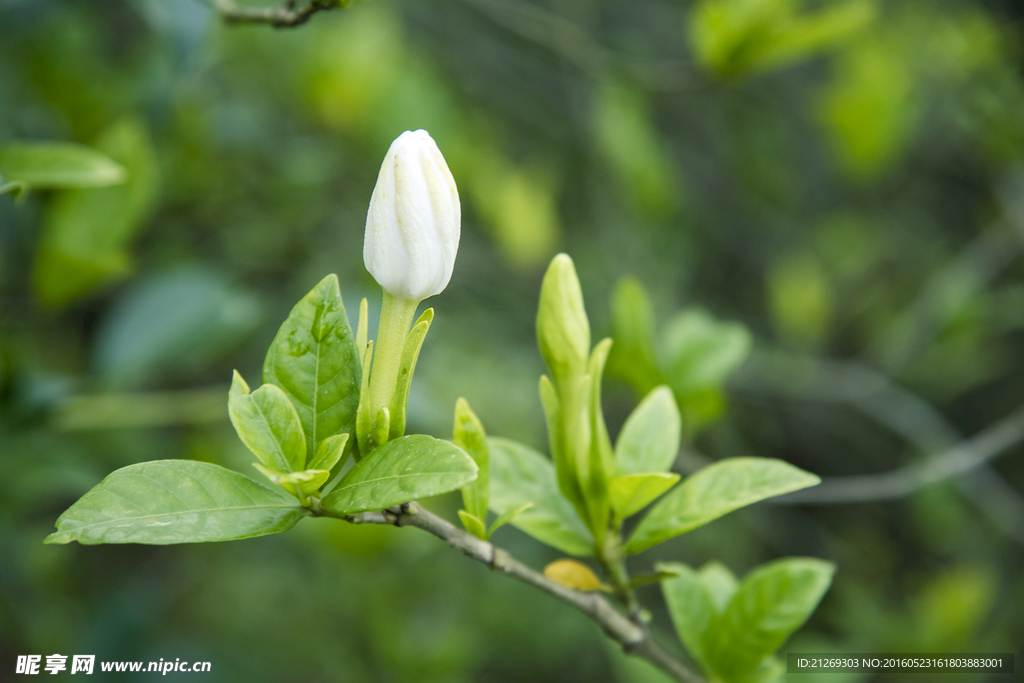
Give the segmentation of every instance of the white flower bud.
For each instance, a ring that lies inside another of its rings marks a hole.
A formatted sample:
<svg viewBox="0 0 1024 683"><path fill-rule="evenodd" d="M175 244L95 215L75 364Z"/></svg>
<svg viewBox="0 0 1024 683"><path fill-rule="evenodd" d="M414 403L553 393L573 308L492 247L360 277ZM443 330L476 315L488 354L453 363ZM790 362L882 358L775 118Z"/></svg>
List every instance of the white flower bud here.
<svg viewBox="0 0 1024 683"><path fill-rule="evenodd" d="M405 131L391 145L383 162L368 210L364 242L364 265L385 291L393 296L418 302L443 291L451 277L460 237L461 211L457 188L444 158L434 141L425 130Z"/></svg>

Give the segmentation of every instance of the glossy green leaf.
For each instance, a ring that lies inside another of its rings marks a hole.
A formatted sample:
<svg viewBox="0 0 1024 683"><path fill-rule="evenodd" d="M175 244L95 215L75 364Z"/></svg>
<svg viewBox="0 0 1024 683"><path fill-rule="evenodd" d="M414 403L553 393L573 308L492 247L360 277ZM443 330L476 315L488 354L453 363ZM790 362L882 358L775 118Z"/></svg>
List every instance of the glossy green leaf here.
<svg viewBox="0 0 1024 683"><path fill-rule="evenodd" d="M489 506L489 456L486 434L480 421L463 398L459 398L456 403L453 434L453 443L471 456L479 468L476 480L463 488L462 493L465 510L484 524Z"/></svg>
<svg viewBox="0 0 1024 683"><path fill-rule="evenodd" d="M679 481L680 475L673 473L643 473L624 475L611 480L609 487L610 501L618 519L622 520L638 512L663 494Z"/></svg>
<svg viewBox="0 0 1024 683"><path fill-rule="evenodd" d="M305 469L306 455L306 443L298 415L292 403L280 388L272 384L265 384L250 394L248 386L237 371L235 371L229 395L228 407L230 419L243 443L252 451L264 466L278 472L296 472Z"/></svg>
<svg viewBox="0 0 1024 683"><path fill-rule="evenodd" d="M787 558L761 566L750 573L743 581L707 640L706 649L707 659L718 675L727 680L735 680L752 672L810 617L830 585L835 569L832 563L812 558Z"/></svg>
<svg viewBox="0 0 1024 683"><path fill-rule="evenodd" d="M718 617L714 602L697 573L687 565L680 563L659 563L654 566L661 572L669 572L676 575L662 582L661 587L673 624L680 639L694 659L698 661L707 672L710 668L706 652L706 639Z"/></svg>
<svg viewBox="0 0 1024 683"><path fill-rule="evenodd" d="M267 488L242 475L213 464L183 460L163 460L132 465L115 471L68 509L57 521L57 531L46 538L44 543L65 543L77 541L83 544L118 543L168 544L221 541L254 537L288 530L307 514L306 510L281 492Z"/></svg>
<svg viewBox="0 0 1024 683"><path fill-rule="evenodd" d="M330 476L330 471L326 469L308 469L296 472L284 473L270 469L258 463L252 465L272 482L280 486L290 494L301 499L317 491L326 483Z"/></svg>
<svg viewBox="0 0 1024 683"><path fill-rule="evenodd" d="M615 458L620 472L624 474L635 474L653 472L666 472L670 470L679 452L682 425L679 410L671 390L664 385L651 391L628 417L619 435L615 448Z"/></svg>
<svg viewBox="0 0 1024 683"><path fill-rule="evenodd" d="M484 522L474 515L464 510L458 510L458 514L466 531L480 539L486 540L488 536Z"/></svg>
<svg viewBox="0 0 1024 683"><path fill-rule="evenodd" d="M341 298L337 277L333 274L326 277L296 304L271 343L263 365L263 382L279 386L290 398L299 416L306 442L306 452L314 454L323 440L336 434L353 432L361 382L360 364L354 339Z"/></svg>
<svg viewBox="0 0 1024 683"><path fill-rule="evenodd" d="M491 509L500 515L512 512L528 503L534 505L521 513L510 523L540 541L572 555L587 556L594 554L594 539L572 506L561 494L556 478L555 469L551 460L534 450L512 441L491 437L489 442L491 486L490 501Z"/></svg>
<svg viewBox="0 0 1024 683"><path fill-rule="evenodd" d="M390 422L388 440L394 439L403 436L405 431L407 406L412 377L414 373L419 353L435 313L431 307L422 313L406 337L405 341L395 390L389 410L390 414Z"/></svg>
<svg viewBox="0 0 1024 683"><path fill-rule="evenodd" d="M46 216L33 275L34 288L39 299L48 306L59 307L96 291L127 276L132 271L131 242L149 217L155 204L159 182L156 153L145 126L135 118L126 118L119 121L105 131L96 142L96 147L127 170L126 181L111 187L67 190L55 194Z"/></svg>
<svg viewBox="0 0 1024 683"><path fill-rule="evenodd" d="M337 466L343 463L342 457L350 435L347 433L328 437L321 442L318 448L315 456L307 465L307 469L317 469L332 470Z"/></svg>
<svg viewBox="0 0 1024 683"><path fill-rule="evenodd" d="M780 460L763 458L745 457L725 459L708 466L687 478L653 507L638 525L626 546L626 553L636 553L705 524L732 511L767 498L780 495L818 484L819 478Z"/></svg>
<svg viewBox="0 0 1024 683"><path fill-rule="evenodd" d="M336 514L348 514L362 511L383 509L391 506L456 490L473 480L477 474L477 466L467 454L453 444L424 435L412 435L387 442L356 464L322 502L323 508Z"/></svg>
<svg viewBox="0 0 1024 683"><path fill-rule="evenodd" d="M89 147L72 143L54 142L22 143L11 143L0 148L0 176L6 182L18 182L30 188L52 189L57 188L92 188L109 186L125 182L128 174L122 166L104 154Z"/></svg>

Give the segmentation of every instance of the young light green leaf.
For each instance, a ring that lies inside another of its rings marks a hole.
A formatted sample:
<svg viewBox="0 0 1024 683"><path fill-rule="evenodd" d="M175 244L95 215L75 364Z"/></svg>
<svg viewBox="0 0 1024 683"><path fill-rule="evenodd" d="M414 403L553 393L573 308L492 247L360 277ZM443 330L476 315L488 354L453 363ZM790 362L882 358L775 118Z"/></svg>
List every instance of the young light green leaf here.
<svg viewBox="0 0 1024 683"><path fill-rule="evenodd" d="M813 558L786 558L759 567L745 578L707 640L706 653L709 663L718 675L727 680L735 680L754 671L764 659L775 652L789 636L805 622L813 612L831 583L835 568L831 563Z"/></svg>
<svg viewBox="0 0 1024 683"><path fill-rule="evenodd" d="M321 442L313 459L307 463L307 469L318 469L333 470L336 465L343 464L342 456L345 450L350 435L347 433L329 437Z"/></svg>
<svg viewBox="0 0 1024 683"><path fill-rule="evenodd" d="M33 286L40 301L51 307L60 307L124 278L132 269L130 243L151 214L159 186L159 175L155 149L145 126L135 118L124 118L105 130L96 142L96 148L126 170L125 181L109 187L65 190L55 195L46 215L33 274Z"/></svg>
<svg viewBox="0 0 1024 683"><path fill-rule="evenodd" d="M764 458L744 457L725 459L708 466L690 476L654 506L637 527L626 546L626 553L634 554L707 523L737 509L767 498L780 495L818 484L819 478L780 460Z"/></svg>
<svg viewBox="0 0 1024 683"><path fill-rule="evenodd" d="M391 506L456 490L473 480L477 474L477 466L467 454L453 444L424 435L412 435L388 442L358 462L322 502L323 508L336 514L347 514L369 510L380 510Z"/></svg>
<svg viewBox="0 0 1024 683"><path fill-rule="evenodd" d="M660 572L675 573L675 577L664 580L661 585L667 606L678 636L695 660L699 662L706 671L710 671L709 661L706 653L707 638L718 618L712 598L701 581L699 575L687 565L680 563L656 563L655 568Z"/></svg>
<svg viewBox="0 0 1024 683"><path fill-rule="evenodd" d="M423 312L407 335L404 345L399 373L390 409L390 426L388 440L394 439L404 435L408 398L412 378L420 350L433 318L434 312L431 307Z"/></svg>
<svg viewBox="0 0 1024 683"><path fill-rule="evenodd" d="M647 574L631 575L629 584L631 588L637 588L662 582L678 576L674 571L662 569L652 574Z"/></svg>
<svg viewBox="0 0 1024 683"><path fill-rule="evenodd" d="M572 259L567 254L557 254L551 262L542 282L536 325L538 341L541 353L560 392L564 391L562 384L584 374L590 352L590 330L580 285Z"/></svg>
<svg viewBox="0 0 1024 683"><path fill-rule="evenodd" d="M487 535L488 538L503 526L511 522L521 514L532 507L534 503L530 502L518 507L497 517L488 530Z"/></svg>
<svg viewBox="0 0 1024 683"><path fill-rule="evenodd" d="M489 506L489 458L486 434L480 421L463 398L459 398L456 403L453 434L453 443L471 456L478 466L478 475L475 481L463 488L462 493L465 510L484 524Z"/></svg>
<svg viewBox="0 0 1024 683"><path fill-rule="evenodd" d="M663 494L679 481L680 475L673 473L662 473L631 474L620 476L610 481L609 492L612 507L618 519L623 520L641 510Z"/></svg>
<svg viewBox="0 0 1024 683"><path fill-rule="evenodd" d="M588 557L594 553L593 537L572 506L560 493L553 463L537 451L512 441L493 437L488 440L489 447L491 484L490 507L499 515L508 514L532 502L533 506L520 513L511 523L536 539L569 554Z"/></svg>
<svg viewBox="0 0 1024 683"><path fill-rule="evenodd" d="M486 540L488 536L486 528L483 522L476 516L464 510L458 510L458 514L462 522L465 529L471 534L482 540Z"/></svg>
<svg viewBox="0 0 1024 683"><path fill-rule="evenodd" d="M73 143L53 142L13 143L0 148L0 174L6 182L19 182L30 188L52 189L61 188L92 188L109 186L125 182L128 174L123 167L105 155L91 148Z"/></svg>
<svg viewBox="0 0 1024 683"><path fill-rule="evenodd" d="M733 680L737 683L775 683L786 671L786 664L776 657L769 657L764 660L752 671Z"/></svg>
<svg viewBox="0 0 1024 683"><path fill-rule="evenodd" d="M272 384L265 384L250 394L248 385L235 370L229 396L228 406L230 419L243 443L254 453L263 465L278 472L295 472L305 469L307 447L299 417L293 404L279 387Z"/></svg>
<svg viewBox="0 0 1024 683"><path fill-rule="evenodd" d="M56 521L57 531L46 538L44 543L66 543L73 541L88 545L104 543L137 543L161 545L181 543L222 541L254 537L288 530L307 514L306 510L282 493L263 486L242 475L213 464L183 460L163 460L136 464L115 471L75 503Z"/></svg>
<svg viewBox="0 0 1024 683"><path fill-rule="evenodd" d="M322 440L331 436L353 430L359 398L361 372L357 349L342 301L337 277L333 274L326 277L296 304L271 343L263 365L263 382L280 387L290 398L299 416L305 437L307 454L315 454Z"/></svg>
<svg viewBox="0 0 1024 683"><path fill-rule="evenodd" d="M330 476L330 471L326 469L308 469L296 472L284 473L270 469L258 463L252 465L272 482L280 486L290 494L301 500L320 489Z"/></svg>
<svg viewBox="0 0 1024 683"><path fill-rule="evenodd" d="M636 474L648 472L666 472L670 470L679 452L682 425L679 410L671 389L666 386L660 386L651 391L628 417L619 435L615 449L615 458L620 472L624 474Z"/></svg>

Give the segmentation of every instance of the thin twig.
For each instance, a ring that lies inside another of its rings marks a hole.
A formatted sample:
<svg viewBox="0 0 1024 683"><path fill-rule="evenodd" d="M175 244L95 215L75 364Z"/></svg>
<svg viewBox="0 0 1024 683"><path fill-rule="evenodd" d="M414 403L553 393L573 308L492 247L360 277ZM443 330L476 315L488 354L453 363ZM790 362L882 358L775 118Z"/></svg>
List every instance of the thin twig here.
<svg viewBox="0 0 1024 683"><path fill-rule="evenodd" d="M646 630L615 609L604 597L596 593L583 593L567 587L550 579L513 558L508 552L477 538L425 509L416 503L409 503L404 505L377 512L366 512L339 517L347 522L358 524L382 524L417 527L445 541L454 548L500 573L508 575L554 596L583 612L600 626L609 637L619 643L627 653L647 660L676 680L685 683L706 683L700 676L677 660L654 641Z"/></svg>
<svg viewBox="0 0 1024 683"><path fill-rule="evenodd" d="M225 23L240 24L268 24L276 28L292 28L305 24L315 13L341 8L340 0L310 0L307 4L299 6L297 0L288 0L282 5L275 7L240 7L232 0L208 0L213 6Z"/></svg>

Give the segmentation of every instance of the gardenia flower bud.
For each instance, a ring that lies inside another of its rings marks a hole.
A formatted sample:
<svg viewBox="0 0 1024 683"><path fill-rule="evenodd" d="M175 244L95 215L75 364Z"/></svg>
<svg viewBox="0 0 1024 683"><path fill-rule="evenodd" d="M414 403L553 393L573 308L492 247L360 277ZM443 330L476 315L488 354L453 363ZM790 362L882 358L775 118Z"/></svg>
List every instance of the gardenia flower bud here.
<svg viewBox="0 0 1024 683"><path fill-rule="evenodd" d="M425 130L405 131L391 145L384 160L370 201L364 239L364 265L385 291L395 297L413 301L420 301L443 291L451 277L460 237L461 211L457 188L444 158L434 141Z"/></svg>

